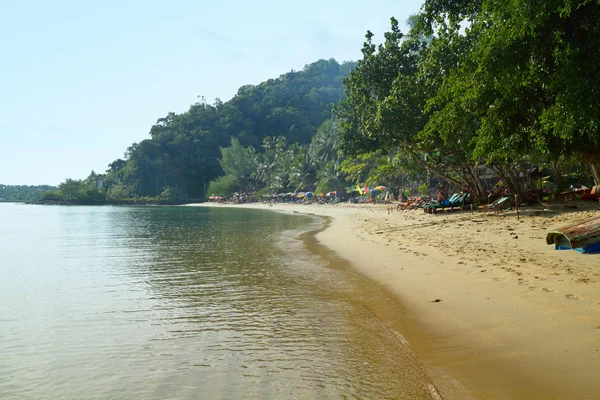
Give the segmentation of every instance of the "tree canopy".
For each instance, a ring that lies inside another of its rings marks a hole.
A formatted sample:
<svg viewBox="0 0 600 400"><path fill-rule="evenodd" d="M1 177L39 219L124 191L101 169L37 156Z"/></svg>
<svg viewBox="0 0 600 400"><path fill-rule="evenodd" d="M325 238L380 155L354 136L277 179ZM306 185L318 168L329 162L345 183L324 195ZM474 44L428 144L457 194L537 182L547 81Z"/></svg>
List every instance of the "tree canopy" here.
<svg viewBox="0 0 600 400"><path fill-rule="evenodd" d="M45 191L56 189L56 187L47 185L8 185L0 184L0 201L11 202L34 201L40 200L42 195Z"/></svg>
<svg viewBox="0 0 600 400"><path fill-rule="evenodd" d="M346 96L335 111L342 124L342 147L347 154L356 157L375 152L394 153L422 167L422 172L453 183L479 197L486 193L478 173L480 164L496 171L514 193L523 195L527 165L564 165L576 159L591 168L599 182L600 161L598 121L600 116L599 81L600 6L598 2L581 0L533 3L522 0L514 1L426 0L419 15L410 18L413 26L407 37L399 31L397 21L392 18L391 31L385 34L385 42L376 47L372 42L372 34L368 31L361 60L346 80Z"/></svg>
<svg viewBox="0 0 600 400"><path fill-rule="evenodd" d="M188 198L201 198L206 196L206 184L225 173L234 175L238 187L247 187L252 178L243 170L245 161L235 159L246 155L242 148L252 147L253 151L260 153L272 151L268 144L276 137L284 138L286 144L308 145L320 125L331 117L332 107L341 97L343 90L342 80L353 67L354 63L338 63L332 59L318 61L308 65L301 71L293 71L259 84L242 86L232 99L226 102L216 99L213 105L202 102L192 105L189 110L181 114L171 113L160 119L150 128L150 138L134 144L127 149L124 160L117 160L110 164L106 179L109 188L107 195L110 200L114 190L121 196L125 190L129 196L157 196L168 188ZM263 174L269 172L267 166L261 166Z"/></svg>
<svg viewBox="0 0 600 400"><path fill-rule="evenodd" d="M375 42L373 32L367 32L360 61L339 64L334 60L321 60L260 84L242 86L230 101L198 102L183 114L169 113L150 128L150 137L128 147L123 159L114 160L103 177L105 184L103 195L109 201L151 197L169 201L260 190L276 192L307 190L327 191L342 190L356 183L385 184L399 188L411 181L414 188L435 182L447 182L461 190L470 192L475 200L485 199L491 187L486 177L494 173L512 193L526 196L532 170L553 171L555 188L561 187L562 171L577 171L580 176L600 182L600 48L600 2L588 0L554 0L539 2L520 0L425 0L420 12L409 17L410 32L402 33L394 17L381 45ZM57 191L66 197L76 182L65 181ZM80 195L92 202L85 185L80 181Z"/></svg>

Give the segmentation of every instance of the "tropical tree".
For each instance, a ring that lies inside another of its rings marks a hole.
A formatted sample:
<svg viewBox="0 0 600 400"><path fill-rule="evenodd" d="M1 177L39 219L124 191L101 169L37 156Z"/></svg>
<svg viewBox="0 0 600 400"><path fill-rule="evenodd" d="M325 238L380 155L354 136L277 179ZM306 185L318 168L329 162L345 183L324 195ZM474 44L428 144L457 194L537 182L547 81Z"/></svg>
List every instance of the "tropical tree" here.
<svg viewBox="0 0 600 400"><path fill-rule="evenodd" d="M251 146L243 147L238 139L232 138L230 147L220 147L221 157L219 162L224 172L233 179L234 184L242 190L251 189L253 186L253 175L256 170L255 158L255 151Z"/></svg>
<svg viewBox="0 0 600 400"><path fill-rule="evenodd" d="M312 189L314 188L317 177L318 166L310 153L308 145L301 145L297 147L291 167L290 181L295 191Z"/></svg>

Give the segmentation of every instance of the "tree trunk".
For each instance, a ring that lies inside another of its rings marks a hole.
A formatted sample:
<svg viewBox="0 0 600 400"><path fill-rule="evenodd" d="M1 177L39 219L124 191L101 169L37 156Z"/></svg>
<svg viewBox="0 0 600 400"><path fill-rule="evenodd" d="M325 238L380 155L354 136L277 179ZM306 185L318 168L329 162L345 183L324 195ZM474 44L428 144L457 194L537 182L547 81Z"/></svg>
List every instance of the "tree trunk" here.
<svg viewBox="0 0 600 400"><path fill-rule="evenodd" d="M469 170L470 175L473 185L474 192L470 194L474 197L470 200L474 203L480 203L482 200L487 198L487 192L484 187L478 175L477 170L477 166L472 166Z"/></svg>
<svg viewBox="0 0 600 400"><path fill-rule="evenodd" d="M513 172L511 167L490 167L499 175L508 188L511 194L517 194L520 199L524 199L523 195L523 191L521 185Z"/></svg>
<svg viewBox="0 0 600 400"><path fill-rule="evenodd" d="M430 163L423 161L419 156L414 153L412 153L414 160L418 163L423 167L429 169L430 172L437 177L447 181L456 184L458 188L464 189L464 184L448 176L448 174L438 169L437 167Z"/></svg>
<svg viewBox="0 0 600 400"><path fill-rule="evenodd" d="M561 181L562 176L561 171L561 165L559 161L554 161L553 163L554 183L554 188L553 192L555 196L556 195L561 192L560 191Z"/></svg>
<svg viewBox="0 0 600 400"><path fill-rule="evenodd" d="M591 165L591 168L594 175L595 185L599 185L600 183L600 163L595 163L593 162L589 165Z"/></svg>
<svg viewBox="0 0 600 400"><path fill-rule="evenodd" d="M522 201L524 198L524 193L523 186L519 180L516 176L512 167L508 167L508 173L511 179L511 182L514 188L512 191L513 194L517 194Z"/></svg>

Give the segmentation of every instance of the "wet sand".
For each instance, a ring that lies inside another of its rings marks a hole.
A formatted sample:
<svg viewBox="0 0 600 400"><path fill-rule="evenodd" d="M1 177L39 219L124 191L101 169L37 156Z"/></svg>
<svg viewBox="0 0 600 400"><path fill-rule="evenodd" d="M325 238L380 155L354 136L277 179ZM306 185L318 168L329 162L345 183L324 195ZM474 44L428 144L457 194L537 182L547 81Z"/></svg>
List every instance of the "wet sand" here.
<svg viewBox="0 0 600 400"><path fill-rule="evenodd" d="M562 204L522 209L519 222L514 210L502 213L458 212L429 215L420 210L398 211L386 205L269 205L253 204L240 206L319 215L331 217L330 226L315 236L325 246L350 261L353 267L363 275L381 284L398 298L405 311L400 330L423 364L444 399L567 399L597 399L600 393L600 255L586 255L573 251L556 251L545 243L546 232L573 222L600 215L597 203L577 203L578 209L568 209ZM373 313L386 322L386 310L374 309Z"/></svg>

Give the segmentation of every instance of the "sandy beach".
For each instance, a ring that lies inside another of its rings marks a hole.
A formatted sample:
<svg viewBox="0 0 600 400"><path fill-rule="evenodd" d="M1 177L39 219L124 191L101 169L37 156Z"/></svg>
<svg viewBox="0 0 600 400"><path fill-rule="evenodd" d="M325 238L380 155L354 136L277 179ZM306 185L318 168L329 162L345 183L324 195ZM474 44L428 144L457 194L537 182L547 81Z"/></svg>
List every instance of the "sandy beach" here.
<svg viewBox="0 0 600 400"><path fill-rule="evenodd" d="M443 399L598 399L600 391L600 255L581 254L575 251L556 251L544 241L549 230L600 215L600 209L596 203L567 203L578 208L566 208L564 203L521 209L519 221L515 211L501 212L460 211L430 215L418 210L398 211L388 205L350 204L324 205L259 204L237 205L211 205L221 207L245 207L312 214L327 217L327 228L315 236L321 243L349 261L354 269L366 277L380 283L398 299L404 308L404 321L390 322L406 339L426 368ZM380 320L386 321L385 310L374 310Z"/></svg>

